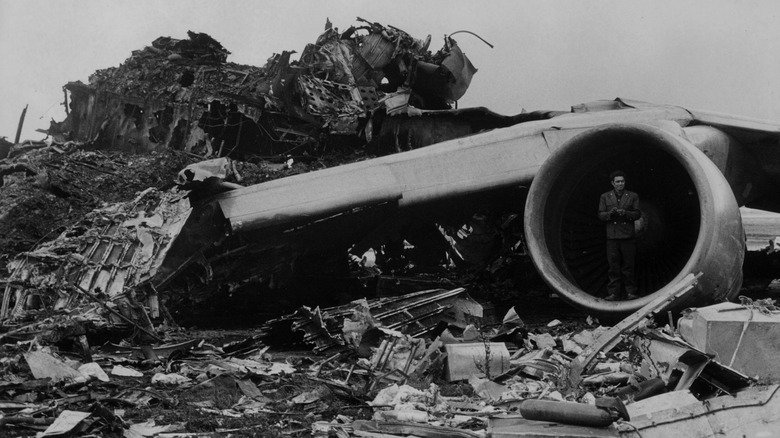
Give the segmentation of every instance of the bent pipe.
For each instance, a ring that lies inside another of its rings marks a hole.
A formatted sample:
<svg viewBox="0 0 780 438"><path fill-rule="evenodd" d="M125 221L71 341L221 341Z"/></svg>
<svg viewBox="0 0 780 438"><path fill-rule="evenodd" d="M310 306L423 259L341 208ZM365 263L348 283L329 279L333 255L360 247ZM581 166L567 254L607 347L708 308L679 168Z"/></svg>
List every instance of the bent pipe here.
<svg viewBox="0 0 780 438"><path fill-rule="evenodd" d="M689 141L659 127L641 124L613 124L600 126L579 134L560 146L542 165L531 185L526 202L524 226L529 252L536 268L549 286L568 302L606 318L622 318L644 306L691 273L703 273L694 289L681 302L675 303L673 309L733 298L741 286L745 244L740 212L731 188L717 167ZM643 217L635 223L637 235L636 277L640 298L626 301L606 301L607 272L605 224L597 219L599 195L611 189L609 174L617 168L626 172L627 189L638 193Z"/></svg>

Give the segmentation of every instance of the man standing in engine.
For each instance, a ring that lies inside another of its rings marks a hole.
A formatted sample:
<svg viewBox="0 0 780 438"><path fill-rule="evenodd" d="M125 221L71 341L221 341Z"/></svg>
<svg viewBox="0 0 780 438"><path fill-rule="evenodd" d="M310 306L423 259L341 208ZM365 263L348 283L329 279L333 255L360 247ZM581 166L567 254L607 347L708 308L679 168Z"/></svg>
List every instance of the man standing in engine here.
<svg viewBox="0 0 780 438"><path fill-rule="evenodd" d="M638 298L634 271L636 248L636 234L634 222L641 217L638 194L625 189L626 180L624 172L617 170L610 174L610 179L613 189L600 196L598 215L599 219L606 223L608 274L608 296L604 299L612 301L623 299L632 300Z"/></svg>

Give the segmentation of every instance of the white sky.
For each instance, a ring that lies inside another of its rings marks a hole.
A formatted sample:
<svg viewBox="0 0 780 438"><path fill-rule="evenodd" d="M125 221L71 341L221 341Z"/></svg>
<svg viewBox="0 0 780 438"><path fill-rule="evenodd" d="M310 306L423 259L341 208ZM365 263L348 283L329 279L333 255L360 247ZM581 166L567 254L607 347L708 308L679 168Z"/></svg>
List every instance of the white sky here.
<svg viewBox="0 0 780 438"><path fill-rule="evenodd" d="M13 140L21 110L29 104L22 140L44 138L33 129L48 127L49 119L64 119L62 84L77 80L85 81L97 69L120 65L134 50L143 48L159 36L186 38L186 30L208 33L232 52L228 61L262 66L268 57L283 50L301 50L322 32L327 17L341 31L354 24L357 16L403 29L420 40L432 34L432 51L441 48L443 35L466 29L476 33L496 46L493 50L472 35L460 34L454 38L479 70L459 107L485 106L504 115L539 109L567 110L572 104L619 97L671 104L780 122L780 2L773 0L650 0L546 0L535 1L395 0L391 1L209 0L0 0L0 135Z"/></svg>

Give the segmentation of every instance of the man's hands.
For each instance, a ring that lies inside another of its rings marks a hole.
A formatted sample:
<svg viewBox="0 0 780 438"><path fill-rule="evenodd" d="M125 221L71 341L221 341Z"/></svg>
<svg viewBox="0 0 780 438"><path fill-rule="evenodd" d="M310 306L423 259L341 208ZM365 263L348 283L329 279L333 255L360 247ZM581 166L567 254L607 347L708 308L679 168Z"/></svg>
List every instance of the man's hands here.
<svg viewBox="0 0 780 438"><path fill-rule="evenodd" d="M625 217L625 213L626 213L624 209L618 208L613 207L611 211L610 212L610 217L614 219L615 218L620 218Z"/></svg>

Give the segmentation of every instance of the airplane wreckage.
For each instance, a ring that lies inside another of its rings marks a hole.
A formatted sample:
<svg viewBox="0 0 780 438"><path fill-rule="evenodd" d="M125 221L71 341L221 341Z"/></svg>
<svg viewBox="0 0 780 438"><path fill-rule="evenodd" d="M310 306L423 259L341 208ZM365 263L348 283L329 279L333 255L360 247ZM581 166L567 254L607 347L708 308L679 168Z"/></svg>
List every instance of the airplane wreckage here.
<svg viewBox="0 0 780 438"><path fill-rule="evenodd" d="M113 150L144 155L165 149L207 160L187 166L178 176L176 188L143 190L128 201L102 205L56 237L12 258L8 264L0 318L6 324L22 321L43 307L68 308L83 298L117 302L116 316L151 332L151 320L160 316L160 304L188 297L195 303L245 287L268 295L308 257L327 256L347 260L410 243L421 249L432 229L451 264L486 263L485 245L479 246L478 220L487 213L500 219L512 249L527 254L544 282L564 300L593 314L614 319L626 316L673 290L691 274L698 275L693 292L664 308L675 309L734 298L741 287L745 240L739 209L740 205L780 212L780 202L774 189L780 182L780 129L772 123L622 99L575 105L568 111L535 111L506 117L482 108L453 108L477 71L449 34L441 51L429 52L430 38L419 40L396 28L360 20L361 25L341 32L331 26L293 62L289 51L273 55L262 68L227 62L228 51L207 34L190 32L187 40L160 37L118 67L96 71L87 83L71 82L64 86L67 119L52 123L46 145L6 145L6 161L38 146L73 152L74 146L89 151ZM599 194L608 188L608 174L619 167L629 174L630 189L640 194L643 217L639 223L637 277L641 298L628 301L605 301L607 274L604 230L595 213ZM363 151L351 162L246 184L236 163L270 160L278 171L334 152ZM37 169L11 164L2 168L5 178L34 178Z"/></svg>
<svg viewBox="0 0 780 438"><path fill-rule="evenodd" d="M229 434L233 436L563 436L666 437L685 429L692 436L763 436L778 427L777 383L776 341L780 321L774 301L739 296L748 251L739 206L780 211L774 188L780 178L779 129L772 123L622 99L574 105L569 111L533 111L505 117L483 108L457 108L476 70L453 38L448 34L440 51L429 52L430 38L416 40L400 29L358 19L359 25L340 32L331 25L293 61L291 51L273 55L262 68L227 62L228 50L207 34L189 32L188 39L159 38L117 67L96 71L86 83L65 84L66 119L50 125L42 142L0 140L0 242L2 371L0 427L11 433L42 429L44 435L139 436ZM605 232L596 215L598 195L608 189L608 174L620 167L641 199L642 220L637 222L639 300L606 301ZM566 320L539 321L547 315L565 318L552 293L589 314ZM496 324L499 299L513 302L502 322ZM730 301L683 311L675 324L672 311L719 301ZM591 316L620 322L606 328Z"/></svg>

